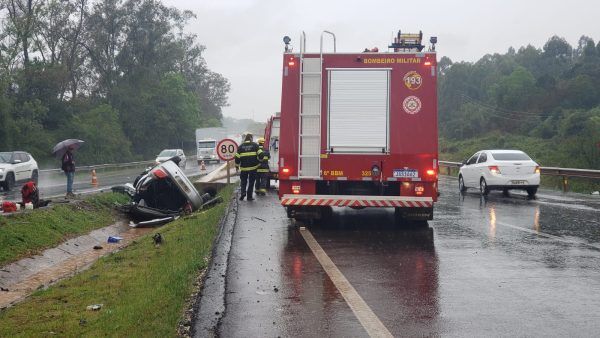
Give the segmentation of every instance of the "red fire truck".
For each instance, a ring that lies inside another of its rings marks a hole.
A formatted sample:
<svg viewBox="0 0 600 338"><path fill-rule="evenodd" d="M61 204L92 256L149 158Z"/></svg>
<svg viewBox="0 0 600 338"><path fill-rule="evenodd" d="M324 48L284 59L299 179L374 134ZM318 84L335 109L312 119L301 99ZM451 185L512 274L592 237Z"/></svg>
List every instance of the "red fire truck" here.
<svg viewBox="0 0 600 338"><path fill-rule="evenodd" d="M435 44L438 38L431 37L429 51L423 51L422 34L404 34L399 31L388 52L379 52L376 48L358 53L336 53L335 34L325 30L321 35L319 54L305 52L306 36L302 34L299 51L294 53L289 45L290 37L284 37L285 49L282 68L281 122L279 156L279 195L281 203L286 209L289 217L303 220L318 219L330 214L332 206L357 208L376 207L395 208L397 218L424 220L432 219L434 203L438 196L438 184L437 79ZM323 39L325 35L333 36L333 52L323 52Z"/></svg>
<svg viewBox="0 0 600 338"><path fill-rule="evenodd" d="M269 180L278 180L279 166L278 162L279 160L279 147L280 125L280 113L278 112L273 116L268 119L265 129L264 135L265 143L264 148L270 151L269 168Z"/></svg>

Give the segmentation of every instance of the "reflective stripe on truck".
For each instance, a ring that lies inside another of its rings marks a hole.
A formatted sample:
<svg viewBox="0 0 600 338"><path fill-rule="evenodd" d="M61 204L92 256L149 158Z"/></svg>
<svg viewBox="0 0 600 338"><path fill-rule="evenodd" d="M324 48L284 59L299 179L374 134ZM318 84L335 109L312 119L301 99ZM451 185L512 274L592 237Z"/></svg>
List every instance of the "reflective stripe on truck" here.
<svg viewBox="0 0 600 338"><path fill-rule="evenodd" d="M284 206L327 206L350 207L403 207L407 208L416 207L433 207L433 199L429 197L397 196L365 196L343 195L311 195L287 194L282 196L281 203Z"/></svg>

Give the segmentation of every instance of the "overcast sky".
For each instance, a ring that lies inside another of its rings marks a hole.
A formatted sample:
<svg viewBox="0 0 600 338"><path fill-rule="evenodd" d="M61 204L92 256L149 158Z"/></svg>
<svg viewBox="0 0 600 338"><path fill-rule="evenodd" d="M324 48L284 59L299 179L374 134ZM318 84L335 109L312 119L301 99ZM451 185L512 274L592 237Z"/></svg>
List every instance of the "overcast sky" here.
<svg viewBox="0 0 600 338"><path fill-rule="evenodd" d="M300 33L303 29L307 35L307 51L318 51L320 32L325 29L333 31L337 35L338 51L351 52L377 46L384 51L398 28L405 32L423 32L427 42L432 35L438 37L438 59L446 55L454 61L475 61L486 53L505 52L511 46L517 48L530 43L539 48L553 35L563 36L575 48L580 35L588 35L597 42L600 37L600 3L590 0L544 0L495 0L413 1L395 0L385 1L369 0L321 1L307 0L164 0L167 4L196 13L197 19L191 21L187 30L198 35L199 42L206 46L205 58L210 69L224 75L232 83L229 98L230 106L224 108L224 115L239 118L253 118L261 122L280 109L282 41L284 34L292 37L292 45L297 48Z"/></svg>

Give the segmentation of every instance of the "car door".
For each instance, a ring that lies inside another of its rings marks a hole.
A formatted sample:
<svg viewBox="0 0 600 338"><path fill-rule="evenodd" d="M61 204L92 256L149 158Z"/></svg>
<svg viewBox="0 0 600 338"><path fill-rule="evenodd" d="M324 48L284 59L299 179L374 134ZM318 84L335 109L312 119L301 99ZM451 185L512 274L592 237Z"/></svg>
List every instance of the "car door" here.
<svg viewBox="0 0 600 338"><path fill-rule="evenodd" d="M462 169L463 179L466 187L473 187L474 183L477 179L474 177L476 174L474 170L475 170L475 166L480 153L478 152L468 159L466 164L465 164Z"/></svg>
<svg viewBox="0 0 600 338"><path fill-rule="evenodd" d="M28 175L26 156L25 157L23 153L16 153L15 152L13 164L14 162L15 177L16 181L20 181L24 180L28 178L27 173Z"/></svg>
<svg viewBox="0 0 600 338"><path fill-rule="evenodd" d="M487 163L487 155L485 152L481 152L478 158L477 162L473 167L474 174L473 176L475 181L474 182L475 185L479 185L479 181L480 179L484 174L484 170L488 170Z"/></svg>

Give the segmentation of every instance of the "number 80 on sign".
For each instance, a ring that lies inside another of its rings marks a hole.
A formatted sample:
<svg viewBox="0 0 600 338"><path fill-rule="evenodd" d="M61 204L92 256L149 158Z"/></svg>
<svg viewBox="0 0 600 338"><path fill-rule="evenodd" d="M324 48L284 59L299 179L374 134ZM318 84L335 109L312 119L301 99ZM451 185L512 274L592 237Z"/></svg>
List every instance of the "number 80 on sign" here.
<svg viewBox="0 0 600 338"><path fill-rule="evenodd" d="M218 143L217 148L217 154L219 158L225 161L229 161L233 160L237 151L238 147L237 143L234 140L230 139L223 139Z"/></svg>

